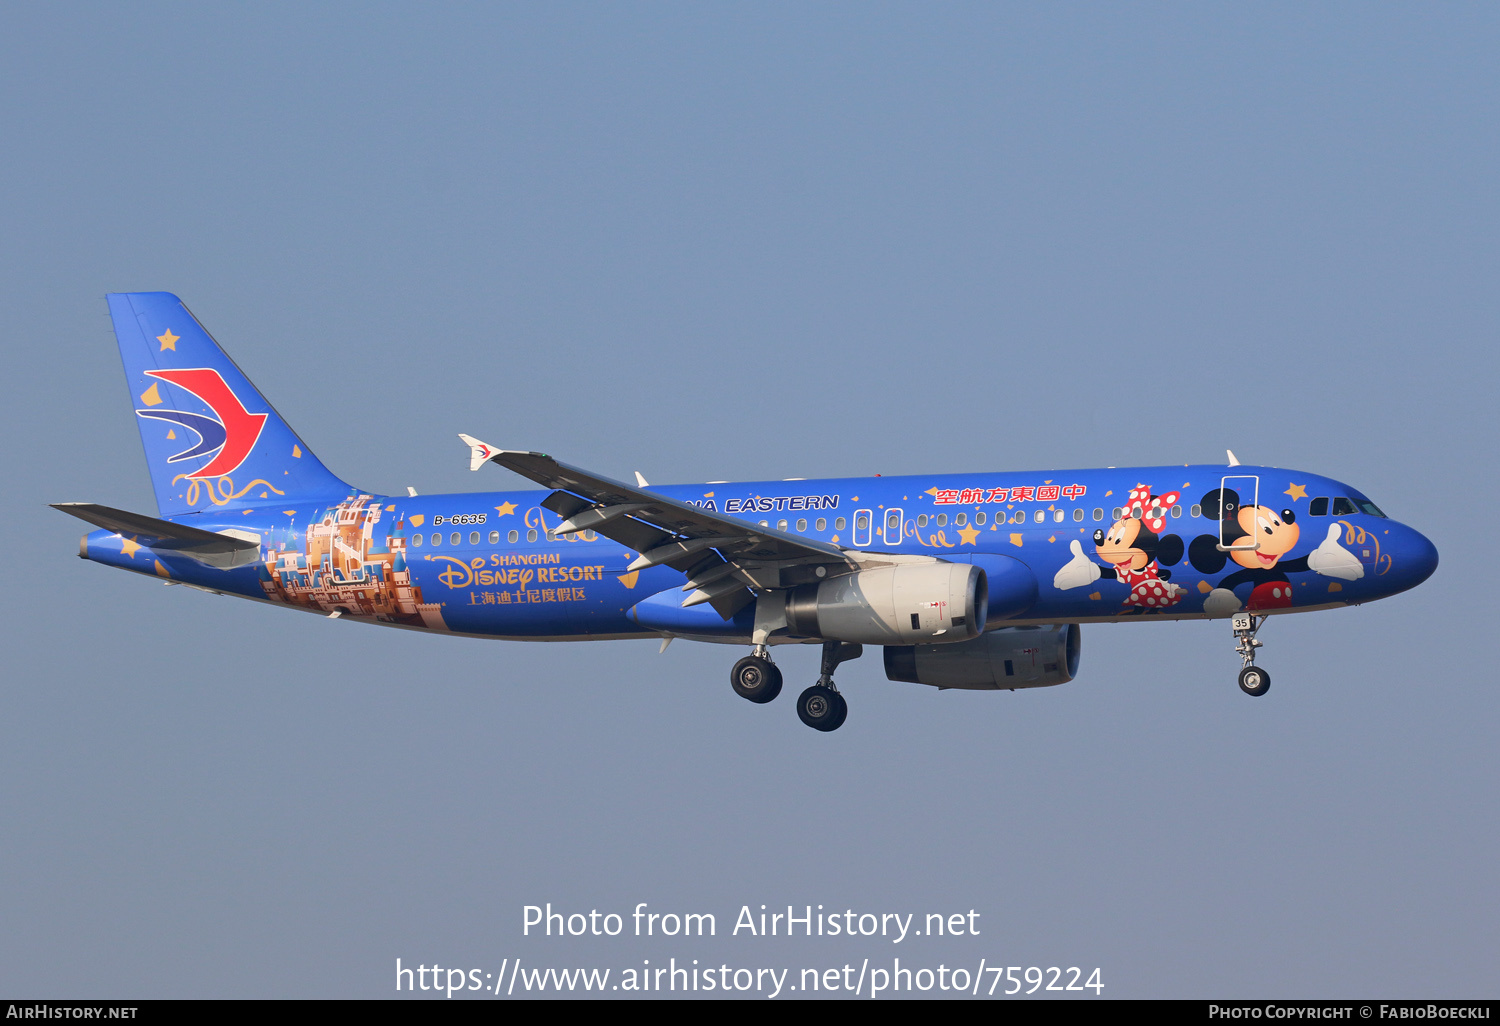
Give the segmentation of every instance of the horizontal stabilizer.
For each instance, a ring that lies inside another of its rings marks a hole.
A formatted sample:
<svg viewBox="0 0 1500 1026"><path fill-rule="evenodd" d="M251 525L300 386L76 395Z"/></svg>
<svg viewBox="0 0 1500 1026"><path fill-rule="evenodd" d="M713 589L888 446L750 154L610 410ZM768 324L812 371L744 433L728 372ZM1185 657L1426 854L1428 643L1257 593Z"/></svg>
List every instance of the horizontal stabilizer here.
<svg viewBox="0 0 1500 1026"><path fill-rule="evenodd" d="M173 523L144 515L92 503L58 503L51 506L103 529L123 536L128 535L147 548L172 551L220 569L228 569L256 562L259 557L260 537L249 532L219 533Z"/></svg>

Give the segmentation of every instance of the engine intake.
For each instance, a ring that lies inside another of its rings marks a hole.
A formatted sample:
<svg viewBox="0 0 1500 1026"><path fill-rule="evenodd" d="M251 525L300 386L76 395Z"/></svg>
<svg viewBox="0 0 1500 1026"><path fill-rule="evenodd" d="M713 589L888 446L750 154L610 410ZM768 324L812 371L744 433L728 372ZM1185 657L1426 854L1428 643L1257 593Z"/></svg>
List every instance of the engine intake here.
<svg viewBox="0 0 1500 1026"><path fill-rule="evenodd" d="M1014 627L995 629L962 644L942 645L886 646L883 658L888 679L946 688L985 690L1042 687L1066 683L1076 676L1081 652L1081 631L1077 624L1038 627Z"/></svg>
<svg viewBox="0 0 1500 1026"><path fill-rule="evenodd" d="M866 644L889 645L912 644L919 641L945 645L977 637L984 628L989 601L985 572L976 566L943 562L889 566L865 570L792 589L786 601L786 619L791 632L798 635Z"/></svg>

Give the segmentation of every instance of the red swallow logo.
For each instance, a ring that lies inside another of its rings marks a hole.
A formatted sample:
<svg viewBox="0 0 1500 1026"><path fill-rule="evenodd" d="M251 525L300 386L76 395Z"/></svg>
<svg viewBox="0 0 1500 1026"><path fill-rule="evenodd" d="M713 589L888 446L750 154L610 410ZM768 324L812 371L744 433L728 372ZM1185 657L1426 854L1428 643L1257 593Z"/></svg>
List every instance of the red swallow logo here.
<svg viewBox="0 0 1500 1026"><path fill-rule="evenodd" d="M178 422L200 434L201 444L172 458L169 462L218 451L207 465L187 476L192 479L215 478L233 473L252 452L269 414L248 412L218 372L210 368L145 371L148 376L161 379L186 390L206 404L217 416L217 421L176 411L137 411L140 415ZM222 430L222 440L218 436L215 426Z"/></svg>

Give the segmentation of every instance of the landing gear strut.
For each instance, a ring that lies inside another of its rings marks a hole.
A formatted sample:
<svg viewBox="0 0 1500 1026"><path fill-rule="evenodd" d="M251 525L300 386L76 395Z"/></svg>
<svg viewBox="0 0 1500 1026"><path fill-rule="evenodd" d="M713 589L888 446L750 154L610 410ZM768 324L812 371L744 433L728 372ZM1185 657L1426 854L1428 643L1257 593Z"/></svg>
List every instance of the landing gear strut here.
<svg viewBox="0 0 1500 1026"><path fill-rule="evenodd" d="M1254 665L1256 650L1264 645L1255 636L1267 618L1248 612L1236 612L1232 618L1232 628L1236 643L1236 652L1242 657L1243 667L1238 676L1239 687L1247 694L1256 697L1266 694L1270 685L1270 673Z"/></svg>
<svg viewBox="0 0 1500 1026"><path fill-rule="evenodd" d="M803 723L819 731L828 732L838 729L847 717L847 703L834 684L833 675L839 663L861 657L862 645L830 641L824 641L819 681L799 696L797 706L798 714Z"/></svg>
<svg viewBox="0 0 1500 1026"><path fill-rule="evenodd" d="M743 658L736 663L731 672L731 685L736 694L754 703L763 704L773 701L781 692L783 681L781 671L770 661L768 649L763 645L757 645L751 655Z"/></svg>

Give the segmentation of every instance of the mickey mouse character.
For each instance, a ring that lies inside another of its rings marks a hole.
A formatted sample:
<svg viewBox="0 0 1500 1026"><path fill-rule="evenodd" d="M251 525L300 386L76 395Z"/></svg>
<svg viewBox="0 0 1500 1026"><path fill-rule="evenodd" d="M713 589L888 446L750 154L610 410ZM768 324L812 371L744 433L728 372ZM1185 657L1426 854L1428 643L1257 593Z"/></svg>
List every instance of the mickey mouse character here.
<svg viewBox="0 0 1500 1026"><path fill-rule="evenodd" d="M1220 522L1220 536L1203 535L1194 539L1189 548L1189 561L1195 570L1208 576L1220 572L1229 559L1244 568L1222 579L1204 600L1204 612L1210 616L1223 616L1243 608L1234 590L1249 582L1253 587L1243 607L1252 611L1291 607L1292 591L1288 574L1310 571L1347 580L1361 579L1365 570L1356 557L1338 543L1340 524L1330 524L1326 539L1307 556L1284 561L1283 557L1296 546L1301 536L1292 510L1286 508L1278 514L1269 507L1258 505L1244 506L1234 489L1220 488L1207 493L1201 500L1203 516ZM1220 551L1219 545L1233 547L1229 552Z"/></svg>
<svg viewBox="0 0 1500 1026"><path fill-rule="evenodd" d="M1182 588L1169 583L1171 573L1159 564L1175 565L1183 556L1183 541L1173 534L1162 537L1167 510L1178 502L1179 492L1153 497L1147 485L1139 485L1130 491L1127 505L1109 531L1095 530L1094 539L1097 555L1106 565L1101 567L1084 555L1080 541L1074 540L1069 547L1074 556L1054 577L1054 587L1063 590L1084 586L1101 578L1119 581L1131 587L1122 607L1137 613L1167 608L1180 602L1185 595Z"/></svg>

